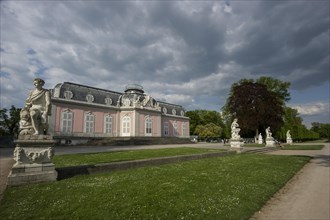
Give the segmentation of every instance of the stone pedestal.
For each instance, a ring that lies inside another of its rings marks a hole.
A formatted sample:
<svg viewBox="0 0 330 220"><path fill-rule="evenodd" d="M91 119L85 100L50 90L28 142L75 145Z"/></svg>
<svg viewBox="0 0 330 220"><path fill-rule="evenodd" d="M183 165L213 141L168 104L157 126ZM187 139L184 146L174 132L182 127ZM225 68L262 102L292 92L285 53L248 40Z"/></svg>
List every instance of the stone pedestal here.
<svg viewBox="0 0 330 220"><path fill-rule="evenodd" d="M267 137L266 140L266 147L275 147L276 145L275 146L275 141L273 137Z"/></svg>
<svg viewBox="0 0 330 220"><path fill-rule="evenodd" d="M262 139L258 139L258 144L263 144L263 139L261 138Z"/></svg>
<svg viewBox="0 0 330 220"><path fill-rule="evenodd" d="M293 142L291 138L287 138L286 142L287 140L287 144L293 145L292 144Z"/></svg>
<svg viewBox="0 0 330 220"><path fill-rule="evenodd" d="M15 141L16 145L14 152L14 159L16 162L13 167L8 177L8 185L13 186L22 185L32 183L38 183L45 182L56 181L57 177L57 173L54 165L51 160L54 155L53 147L55 143L51 136L47 135L28 135L20 137Z"/></svg>
<svg viewBox="0 0 330 220"><path fill-rule="evenodd" d="M230 139L230 149L228 150L232 151L236 151L237 153L241 153L243 149L244 142L243 139L239 138L241 139Z"/></svg>

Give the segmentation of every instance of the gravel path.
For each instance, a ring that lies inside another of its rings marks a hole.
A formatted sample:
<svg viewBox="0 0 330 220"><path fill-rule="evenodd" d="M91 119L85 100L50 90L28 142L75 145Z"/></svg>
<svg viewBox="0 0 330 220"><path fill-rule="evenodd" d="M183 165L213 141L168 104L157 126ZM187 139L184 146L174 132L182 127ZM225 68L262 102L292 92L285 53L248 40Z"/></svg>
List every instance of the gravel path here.
<svg viewBox="0 0 330 220"><path fill-rule="evenodd" d="M15 161L11 158L0 158L0 201L1 201L3 194L4 190L6 189L7 179L7 178L12 167Z"/></svg>
<svg viewBox="0 0 330 220"><path fill-rule="evenodd" d="M327 144L321 151L289 151L285 150L273 152L270 154L285 155L307 155L315 157L301 170L277 193L267 203L262 209L251 218L251 220L276 220L330 220L330 194L329 187L330 175L329 144Z"/></svg>

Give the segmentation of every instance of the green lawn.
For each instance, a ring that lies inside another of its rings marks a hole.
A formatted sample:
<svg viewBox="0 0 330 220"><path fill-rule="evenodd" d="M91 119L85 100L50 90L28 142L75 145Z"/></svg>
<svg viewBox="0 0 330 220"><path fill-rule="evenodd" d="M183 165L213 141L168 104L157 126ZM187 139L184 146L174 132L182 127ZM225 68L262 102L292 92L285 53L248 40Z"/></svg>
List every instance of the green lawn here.
<svg viewBox="0 0 330 220"><path fill-rule="evenodd" d="M73 178L51 183L8 188L0 205L0 219L113 219L202 219L247 219L262 207L269 198L277 191L299 170L309 161L310 157L242 154L238 155L198 160L166 165L141 168L115 172L106 174L77 176Z"/></svg>
<svg viewBox="0 0 330 220"><path fill-rule="evenodd" d="M154 149L140 150L122 151L118 152L92 153L79 154L61 155L54 155L53 161L56 167L74 166L81 165L89 165L93 164L114 162L153 158L170 156L183 155L187 155L205 153L225 151L223 150L217 149L195 148L183 147L181 148L176 148Z"/></svg>
<svg viewBox="0 0 330 220"><path fill-rule="evenodd" d="M284 150L320 150L325 146L323 145L283 145L285 146L281 149Z"/></svg>

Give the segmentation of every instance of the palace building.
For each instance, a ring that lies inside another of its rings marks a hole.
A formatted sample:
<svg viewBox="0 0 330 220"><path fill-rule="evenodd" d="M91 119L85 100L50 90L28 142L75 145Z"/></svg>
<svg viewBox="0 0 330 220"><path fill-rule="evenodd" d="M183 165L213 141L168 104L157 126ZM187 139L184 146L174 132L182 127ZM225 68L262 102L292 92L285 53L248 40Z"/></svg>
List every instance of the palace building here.
<svg viewBox="0 0 330 220"><path fill-rule="evenodd" d="M132 137L130 138L153 137L164 138L168 137L185 138L189 138L189 118L185 116L185 111L182 106L159 101L144 93L143 87L135 84L126 86L124 93L117 92L68 82L64 82L57 85L51 90L52 114L49 120L49 125L48 132L62 143L67 143L74 144L87 141L92 139Z"/></svg>

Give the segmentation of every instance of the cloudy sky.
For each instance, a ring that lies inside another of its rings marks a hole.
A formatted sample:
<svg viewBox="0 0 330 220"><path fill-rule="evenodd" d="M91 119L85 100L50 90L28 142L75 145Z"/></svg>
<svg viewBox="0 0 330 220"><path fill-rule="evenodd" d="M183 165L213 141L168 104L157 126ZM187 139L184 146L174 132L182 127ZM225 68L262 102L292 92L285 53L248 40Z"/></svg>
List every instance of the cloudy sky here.
<svg viewBox="0 0 330 220"><path fill-rule="evenodd" d="M122 92L127 84L137 83L144 87L145 92L157 99L182 105L188 110L203 109L219 111L226 101L231 84L243 78L256 78L267 76L290 82L291 99L288 105L298 109L307 126L313 121L329 123L329 0L297 1L239 1L226 1L1 1L1 16L1 108L7 108L11 106L22 107L29 90L33 88L32 80L37 77L43 78L46 82L45 88L53 88L56 84L66 81Z"/></svg>

